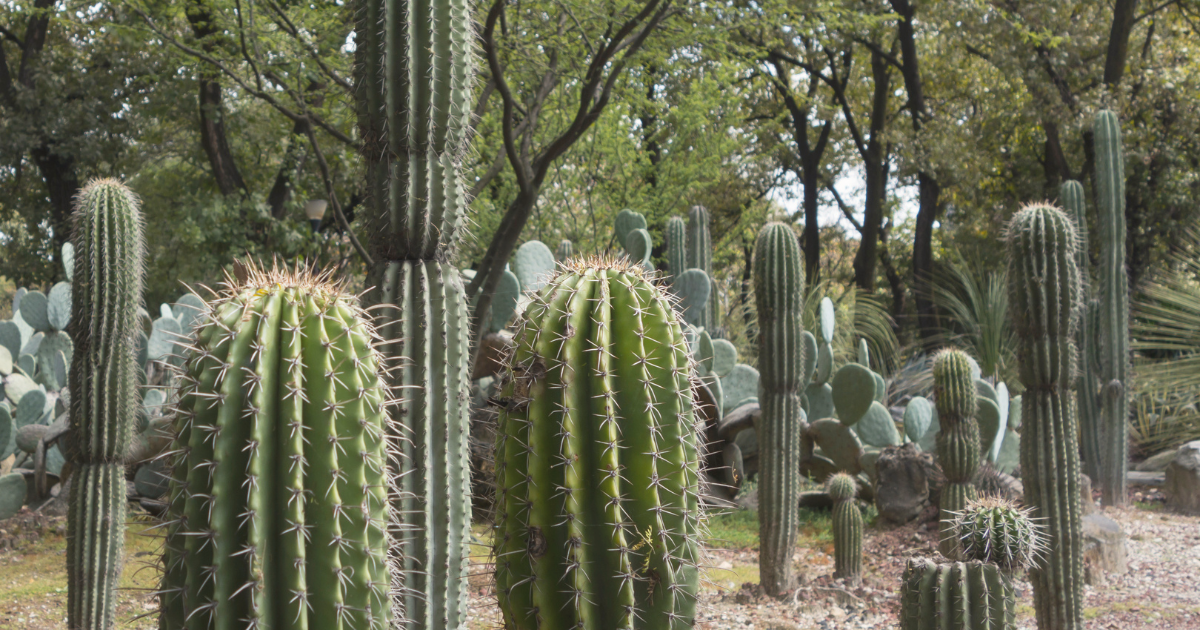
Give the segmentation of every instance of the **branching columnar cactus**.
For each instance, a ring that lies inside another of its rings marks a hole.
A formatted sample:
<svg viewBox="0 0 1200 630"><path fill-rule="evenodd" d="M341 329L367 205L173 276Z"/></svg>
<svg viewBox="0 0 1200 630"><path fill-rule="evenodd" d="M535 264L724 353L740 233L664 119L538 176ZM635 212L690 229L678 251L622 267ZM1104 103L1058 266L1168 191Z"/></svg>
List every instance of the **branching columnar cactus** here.
<svg viewBox="0 0 1200 630"><path fill-rule="evenodd" d="M712 330L720 324L719 292L713 277L712 262L712 249L710 233L710 219L707 210L702 206L694 206L690 211L687 225L686 254L687 269L702 269L708 277L711 287L708 298L708 303L699 326Z"/></svg>
<svg viewBox="0 0 1200 630"><path fill-rule="evenodd" d="M1095 173L1100 261L1097 277L1097 355L1099 366L1101 444L1099 482L1104 504L1122 507L1127 504L1126 479L1128 455L1128 427L1130 379L1130 349L1128 283L1125 252L1126 233L1124 172L1120 125L1115 112L1105 110L1098 113L1094 125L1096 161Z"/></svg>
<svg viewBox="0 0 1200 630"><path fill-rule="evenodd" d="M1096 300L1090 298L1088 232L1084 187L1077 181L1070 180L1062 183L1059 190L1061 203L1068 216L1074 218L1078 237L1077 264L1080 271L1082 288L1081 297L1081 313L1078 340L1080 367L1077 380L1077 393L1078 413L1084 470L1089 477L1099 483L1100 476L1102 445L1101 433L1102 429L1098 392L1098 373L1099 369L1097 320L1099 304Z"/></svg>
<svg viewBox="0 0 1200 630"><path fill-rule="evenodd" d="M690 360L679 319L665 293L644 278L642 267L623 261L573 261L537 295L518 326L515 351L509 359L496 444L497 513L494 542L496 585L506 628L659 629L690 627L694 618L698 585L700 443L695 423Z"/></svg>
<svg viewBox="0 0 1200 630"><path fill-rule="evenodd" d="M759 232L754 254L753 275L759 327L759 364L762 417L757 426L759 453L760 582L767 594L778 595L791 589L794 581L792 563L799 522L801 437L806 429L799 400L803 389L802 299L804 278L799 247L793 230L784 223L769 223Z"/></svg>
<svg viewBox="0 0 1200 630"><path fill-rule="evenodd" d="M680 217L671 217L668 221L666 227L666 238L668 270L672 284L676 277L688 269L687 264L687 227L685 221Z"/></svg>
<svg viewBox="0 0 1200 630"><path fill-rule="evenodd" d="M834 543L835 577L847 579L855 583L860 582L862 570L862 554L863 520L860 510L854 500L858 490L858 484L854 477L845 473L839 473L830 477L827 483L827 492L834 503L832 517Z"/></svg>
<svg viewBox="0 0 1200 630"><path fill-rule="evenodd" d="M70 331L75 343L70 375L70 424L72 435L67 455L75 466L68 510L68 627L72 630L102 630L114 627L116 594L122 567L125 515L125 456L133 434L140 401L138 394L139 370L136 358L145 256L142 216L136 196L118 180L104 179L92 181L79 193L73 218L75 265Z"/></svg>
<svg viewBox="0 0 1200 630"><path fill-rule="evenodd" d="M234 628L390 628L391 617L388 527L387 393L376 348L378 339L352 295L322 277L251 269L248 280L218 297L192 334L192 352L184 369L175 423L176 438L167 457L172 469L168 501L160 622L162 630Z"/></svg>
<svg viewBox="0 0 1200 630"><path fill-rule="evenodd" d="M398 470L415 472L401 476L391 498L398 523L392 530L402 556L403 586L393 591L411 626L431 630L461 627L466 615L470 485L468 446L470 334L467 304L459 272L449 263L462 236L468 199L460 167L467 147L473 98L473 36L470 0L416 2L409 0L356 0L356 100L367 178L366 216L372 239L368 303L390 307L376 310L381 337L389 341L380 347L390 370L389 382L403 399L393 410L389 435Z"/></svg>
<svg viewBox="0 0 1200 630"><path fill-rule="evenodd" d="M1081 290L1076 248L1078 239L1073 223L1061 210L1046 204L1030 204L1017 213L1008 225L1008 272L1009 312L1017 340L1019 376L1023 385L1020 460L1026 503L1033 508L1033 515L1045 523L1049 553L1044 567L1031 571L1037 620L1042 630L1074 630L1082 627L1082 543L1078 445L1073 388L1076 364L1075 338Z"/></svg>
<svg viewBox="0 0 1200 630"><path fill-rule="evenodd" d="M961 541L960 546L965 562L937 564L928 559L911 559L906 567L901 590L901 630L1015 630L1015 593L1013 578L1033 564L1044 548L1043 536L1024 513L1008 502L985 499L971 504L955 515L954 535Z"/></svg>
<svg viewBox="0 0 1200 630"><path fill-rule="evenodd" d="M946 483L943 487L939 509L939 550L949 559L959 559L956 540L952 533L953 513L961 511L971 501L978 497L972 482L980 463L980 431L974 416L977 408L976 389L968 356L960 350L946 349L936 355L933 360L934 394L941 429L936 439L938 461L946 476Z"/></svg>

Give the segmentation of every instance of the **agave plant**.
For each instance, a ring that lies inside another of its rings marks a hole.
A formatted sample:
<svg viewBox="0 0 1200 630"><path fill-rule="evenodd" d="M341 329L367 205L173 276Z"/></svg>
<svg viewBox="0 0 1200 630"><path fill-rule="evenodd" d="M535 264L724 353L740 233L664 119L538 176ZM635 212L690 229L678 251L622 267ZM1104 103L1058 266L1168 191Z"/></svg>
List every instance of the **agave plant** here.
<svg viewBox="0 0 1200 630"><path fill-rule="evenodd" d="M1003 380L1005 367L1012 365L1015 343L1007 317L1008 303L1006 274L1002 270L984 273L960 260L946 265L936 270L931 295L932 301L954 321L957 329L942 333L941 345L968 347L978 362L983 376Z"/></svg>

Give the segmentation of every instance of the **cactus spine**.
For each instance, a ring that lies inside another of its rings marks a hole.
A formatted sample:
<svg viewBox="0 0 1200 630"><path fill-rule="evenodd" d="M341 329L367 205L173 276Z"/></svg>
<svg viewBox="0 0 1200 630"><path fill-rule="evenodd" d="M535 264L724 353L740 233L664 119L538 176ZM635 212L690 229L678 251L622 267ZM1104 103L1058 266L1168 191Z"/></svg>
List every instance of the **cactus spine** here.
<svg viewBox="0 0 1200 630"><path fill-rule="evenodd" d="M496 444L497 511L494 553L497 589L506 628L667 629L692 626L698 586L699 450L688 352L679 319L662 291L644 279L641 266L619 262L575 261L538 294L518 326L515 351L508 363Z"/></svg>
<svg viewBox="0 0 1200 630"><path fill-rule="evenodd" d="M1074 342L1081 290L1077 256L1077 238L1072 221L1060 210L1047 204L1032 204L1015 214L1008 227L1010 317L1017 335L1019 376L1026 390L1022 397L1022 433L1020 457L1026 502L1033 508L1033 515L1046 523L1049 553L1044 567L1031 571L1037 620L1042 630L1074 630L1082 627L1082 544L1078 446L1073 388L1076 358Z"/></svg>
<svg viewBox="0 0 1200 630"><path fill-rule="evenodd" d="M75 466L75 479L71 486L68 520L68 627L72 630L102 630L114 627L116 592L122 566L125 514L124 459L133 434L139 404L137 350L145 251L141 211L136 196L118 180L104 179L91 182L78 195L74 217L75 272L73 276L73 302L70 325L75 348L70 373L70 424L73 435L68 456Z"/></svg>
<svg viewBox="0 0 1200 630"><path fill-rule="evenodd" d="M835 577L847 579L856 584L860 581L862 570L862 552L863 522L861 513L854 500L858 489L857 482L850 474L839 473L830 477L827 483L827 491L834 503L832 518L835 565Z"/></svg>
<svg viewBox="0 0 1200 630"><path fill-rule="evenodd" d="M685 221L679 217L671 217L668 221L666 227L666 237L668 268L671 281L688 269L687 262L687 227Z"/></svg>
<svg viewBox="0 0 1200 630"><path fill-rule="evenodd" d="M389 628L391 612L387 530L388 520L385 394L372 331L352 295L318 277L252 269L246 284L231 287L214 302L193 333L191 354L185 367L176 415L162 587L160 629L233 628Z"/></svg>
<svg viewBox="0 0 1200 630"><path fill-rule="evenodd" d="M1127 504L1126 481L1128 453L1128 430L1130 359L1128 285L1125 254L1126 237L1124 175L1120 125L1115 112L1105 110L1098 113L1094 124L1096 157L1095 175L1100 248L1100 263L1097 275L1098 285L1097 349L1101 389L1099 422L1101 445L1099 480L1104 504L1123 507Z"/></svg>
<svg viewBox="0 0 1200 630"><path fill-rule="evenodd" d="M415 472L400 475L391 498L398 523L392 530L402 555L403 588L393 590L410 626L433 630L459 627L465 623L470 491L468 470L469 328L466 299L458 270L448 264L462 235L467 201L461 171L471 116L474 36L471 27L471 3L467 0L357 0L356 102L367 172L367 229L373 236L369 302L392 307L379 310L381 337L390 341L380 348L391 371L389 381L402 394L402 404L393 409L389 433L398 470Z"/></svg>
<svg viewBox="0 0 1200 630"><path fill-rule="evenodd" d="M939 550L948 559L959 559L957 540L952 534L953 514L965 508L968 503L978 497L972 482L980 463L980 431L974 416L977 406L975 385L968 356L960 350L948 349L937 354L933 360L934 395L941 429L936 438L938 460L946 476L946 484L943 489L939 509Z"/></svg>
<svg viewBox="0 0 1200 630"><path fill-rule="evenodd" d="M777 595L791 589L794 581L792 562L799 520L800 448L801 437L806 427L802 415L800 397L803 386L802 300L804 279L798 242L790 227L782 223L769 223L758 234L753 263L753 276L759 328L759 364L762 417L758 426L760 450L759 493L760 552L760 583L768 594Z"/></svg>
<svg viewBox="0 0 1200 630"><path fill-rule="evenodd" d="M1082 290L1081 314L1078 338L1079 359L1082 364L1078 370L1077 391L1078 414L1084 471L1099 484L1100 476L1102 445L1100 412L1097 383L1099 370L1097 322L1099 303L1089 297L1088 227L1083 186L1078 181L1068 180L1060 185L1060 200L1067 214L1074 218L1078 237L1077 265L1080 271Z"/></svg>

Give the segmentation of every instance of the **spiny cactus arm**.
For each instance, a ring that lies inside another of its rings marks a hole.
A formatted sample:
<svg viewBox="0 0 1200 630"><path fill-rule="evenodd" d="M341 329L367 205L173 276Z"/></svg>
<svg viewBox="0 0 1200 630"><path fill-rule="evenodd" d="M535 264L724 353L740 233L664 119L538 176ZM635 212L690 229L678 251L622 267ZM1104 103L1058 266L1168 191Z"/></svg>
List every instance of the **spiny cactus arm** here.
<svg viewBox="0 0 1200 630"><path fill-rule="evenodd" d="M667 221L666 232L666 238L668 265L668 270L672 281L687 269L687 227L685 221L680 217L672 217Z"/></svg>

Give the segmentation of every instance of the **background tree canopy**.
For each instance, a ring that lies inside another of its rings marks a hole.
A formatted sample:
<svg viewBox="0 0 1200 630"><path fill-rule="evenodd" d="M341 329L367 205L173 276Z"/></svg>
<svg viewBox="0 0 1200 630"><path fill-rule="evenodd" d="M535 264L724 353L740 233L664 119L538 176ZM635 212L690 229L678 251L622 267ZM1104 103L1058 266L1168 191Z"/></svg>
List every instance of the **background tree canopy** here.
<svg viewBox="0 0 1200 630"><path fill-rule="evenodd" d="M1200 2L961 0L780 0L703 3L679 0L485 0L476 4L480 38L475 133L471 157L472 237L458 265L481 270L470 290L488 294L487 276L524 240L573 240L578 253L616 252L611 219L624 207L645 213L661 263L665 220L702 204L712 214L716 272L727 313L749 323L750 296L744 288L754 233L769 217L793 221L804 249L810 281L874 296L890 311L902 340L913 343L962 326L930 289L951 262L975 270L1000 269L1002 226L1022 202L1052 198L1063 179L1089 180L1093 161L1089 122L1098 108L1116 109L1124 127L1130 281L1141 288L1159 267L1178 266L1169 255L1197 216L1200 161L1197 54ZM149 304L175 298L187 284L217 282L236 256L304 258L362 277L355 241L362 187L354 92L355 67L352 19L344 2L273 0L126 0L98 5L54 0L3 0L0 10L0 272L14 286L45 287L61 275L58 253L68 234L71 198L90 177L123 177L144 199L150 248ZM331 201L319 234L308 229L301 206L311 198Z"/></svg>

